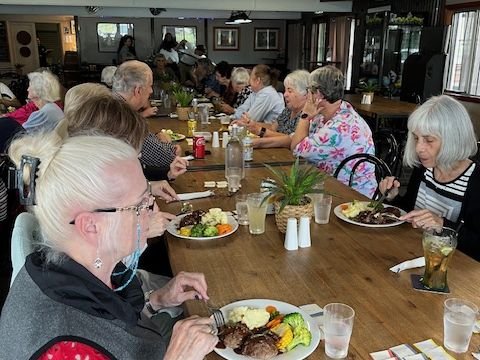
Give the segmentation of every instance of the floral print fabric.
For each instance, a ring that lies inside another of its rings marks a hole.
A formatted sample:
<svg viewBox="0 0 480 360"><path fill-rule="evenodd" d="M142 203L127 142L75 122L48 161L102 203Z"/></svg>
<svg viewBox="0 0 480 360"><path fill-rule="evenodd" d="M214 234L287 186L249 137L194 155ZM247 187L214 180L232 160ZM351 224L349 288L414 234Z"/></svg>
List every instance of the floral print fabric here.
<svg viewBox="0 0 480 360"><path fill-rule="evenodd" d="M294 149L294 155L303 157L309 162L314 164L321 170L332 176L341 161L350 156L355 154L364 153L375 155L375 151L372 134L368 125L353 108L349 103L342 101L339 109L335 115L329 120L324 122L323 116L319 115L310 121L309 135L302 140ZM353 188L363 194L371 198L377 187L374 165L363 161L356 169L352 184ZM339 173L338 180L347 185L352 169L356 162L351 160Z"/></svg>

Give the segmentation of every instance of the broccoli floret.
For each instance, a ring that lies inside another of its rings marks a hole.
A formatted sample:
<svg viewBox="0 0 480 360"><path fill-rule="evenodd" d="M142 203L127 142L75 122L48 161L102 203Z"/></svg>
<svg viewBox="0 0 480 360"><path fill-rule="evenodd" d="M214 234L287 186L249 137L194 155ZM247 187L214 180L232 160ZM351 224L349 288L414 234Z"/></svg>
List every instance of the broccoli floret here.
<svg viewBox="0 0 480 360"><path fill-rule="evenodd" d="M217 236L218 234L218 229L214 226L208 226L204 229L203 234L204 236L209 237Z"/></svg>
<svg viewBox="0 0 480 360"><path fill-rule="evenodd" d="M300 327L294 328L293 333L294 336L292 341L287 345L286 350L289 351L296 347L298 345L300 345L309 346L312 338L311 332L306 328L306 327L302 326Z"/></svg>
<svg viewBox="0 0 480 360"><path fill-rule="evenodd" d="M286 315L283 320L282 322L287 324L291 326L294 330L295 329L299 327L305 327L305 322L301 314L297 312L293 313L291 313Z"/></svg>
<svg viewBox="0 0 480 360"><path fill-rule="evenodd" d="M205 228L205 225L201 224L197 224L192 227L190 236L193 237L203 237L203 233Z"/></svg>

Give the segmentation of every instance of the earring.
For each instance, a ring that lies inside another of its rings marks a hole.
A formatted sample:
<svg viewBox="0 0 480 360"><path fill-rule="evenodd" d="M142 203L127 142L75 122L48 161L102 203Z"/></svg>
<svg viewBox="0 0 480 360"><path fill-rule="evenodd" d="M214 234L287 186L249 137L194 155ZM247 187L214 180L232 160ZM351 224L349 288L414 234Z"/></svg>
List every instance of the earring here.
<svg viewBox="0 0 480 360"><path fill-rule="evenodd" d="M98 248L97 249L97 256L95 260L94 261L94 265L96 269L100 269L102 267L103 263L101 259L100 258Z"/></svg>

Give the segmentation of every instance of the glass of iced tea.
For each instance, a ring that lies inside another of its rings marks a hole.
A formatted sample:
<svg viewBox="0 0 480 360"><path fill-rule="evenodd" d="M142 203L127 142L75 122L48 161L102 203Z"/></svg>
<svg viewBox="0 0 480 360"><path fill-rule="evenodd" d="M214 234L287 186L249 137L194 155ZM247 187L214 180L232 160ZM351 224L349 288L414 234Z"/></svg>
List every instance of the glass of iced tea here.
<svg viewBox="0 0 480 360"><path fill-rule="evenodd" d="M424 231L422 242L426 264L424 274L421 280L423 285L429 289L443 291L447 286L447 268L457 245L457 233L452 229L445 227L439 230L432 229Z"/></svg>

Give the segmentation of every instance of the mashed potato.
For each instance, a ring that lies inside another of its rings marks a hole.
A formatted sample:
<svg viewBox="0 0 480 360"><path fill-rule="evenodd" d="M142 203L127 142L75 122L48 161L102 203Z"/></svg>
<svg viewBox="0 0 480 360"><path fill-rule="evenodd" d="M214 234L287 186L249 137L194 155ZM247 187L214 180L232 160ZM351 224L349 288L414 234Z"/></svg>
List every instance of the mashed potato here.
<svg viewBox="0 0 480 360"><path fill-rule="evenodd" d="M235 308L230 312L228 317L228 321L233 323L240 322L245 324L251 330L255 328L261 327L267 324L271 315L266 310L262 309L254 309L243 306Z"/></svg>
<svg viewBox="0 0 480 360"><path fill-rule="evenodd" d="M346 209L342 209L341 211L345 216L349 218L353 218L357 216L360 212L373 209L368 207L369 202L363 202L353 201Z"/></svg>

